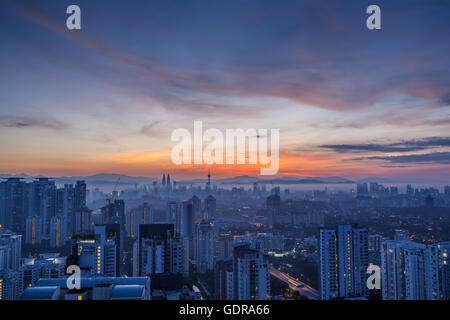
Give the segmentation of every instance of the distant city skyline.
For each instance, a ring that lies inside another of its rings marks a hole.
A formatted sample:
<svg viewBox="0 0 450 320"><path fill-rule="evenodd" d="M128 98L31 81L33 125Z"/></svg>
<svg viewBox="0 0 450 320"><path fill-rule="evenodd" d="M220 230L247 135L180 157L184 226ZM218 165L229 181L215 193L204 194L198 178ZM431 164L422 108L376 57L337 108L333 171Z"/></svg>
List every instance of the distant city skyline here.
<svg viewBox="0 0 450 320"><path fill-rule="evenodd" d="M412 1L382 2L382 30L370 31L365 27L367 1L347 1L343 4L326 1L231 1L211 3L207 1L135 1L125 4L112 1L14 1L6 0L0 13L2 46L0 54L0 173L56 176L83 176L104 172L136 176L159 177L162 172L169 172L177 179L203 178L210 169L215 179L242 175L259 176L259 166L174 166L170 160L171 132L178 128L192 129L194 120L202 120L207 128L280 128L280 176L340 176L351 179L378 177L402 180L443 181L450 178L450 76L449 10L444 3L437 1ZM73 2L82 9L82 31L70 31L65 27L66 7Z"/></svg>

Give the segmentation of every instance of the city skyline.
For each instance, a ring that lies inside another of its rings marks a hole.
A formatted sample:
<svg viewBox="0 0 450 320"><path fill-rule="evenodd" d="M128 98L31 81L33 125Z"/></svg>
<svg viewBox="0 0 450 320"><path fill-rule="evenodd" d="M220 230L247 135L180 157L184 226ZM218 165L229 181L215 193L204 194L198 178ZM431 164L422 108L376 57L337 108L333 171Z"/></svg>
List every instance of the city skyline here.
<svg viewBox="0 0 450 320"><path fill-rule="evenodd" d="M82 9L82 31L69 31L65 26L67 2L6 1L0 19L5 27L0 29L4 50L0 51L1 80L3 85L0 91L0 173L57 176L85 176L102 172L159 178L161 171L170 172L179 179L204 177L208 169L220 178L243 175L259 176L259 166L244 165L222 166L176 166L170 161L171 132L178 128L192 129L194 120L202 120L207 128L280 128L280 176L340 176L351 179L374 177L405 179L412 177L425 181L444 181L450 177L449 59L448 24L449 13L439 1L382 3L382 30L372 32L365 28L367 1L350 1L343 5L328 2L286 1L281 4L268 1L210 3L203 1L186 2L136 1L124 7L116 1L75 1Z"/></svg>

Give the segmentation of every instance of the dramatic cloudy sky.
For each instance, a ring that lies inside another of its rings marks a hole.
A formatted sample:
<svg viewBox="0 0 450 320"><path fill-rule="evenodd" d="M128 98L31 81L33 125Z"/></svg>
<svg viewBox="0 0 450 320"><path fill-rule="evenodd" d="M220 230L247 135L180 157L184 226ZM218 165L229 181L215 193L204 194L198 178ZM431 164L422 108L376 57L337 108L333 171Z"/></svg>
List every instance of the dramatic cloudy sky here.
<svg viewBox="0 0 450 320"><path fill-rule="evenodd" d="M176 167L170 162L171 132L178 127L192 130L194 120L202 120L205 128L279 128L281 148L280 174L306 176L338 175L353 178L372 176L442 180L450 179L450 3L445 0L371 1L271 0L181 1L47 0L31 1L3 0L0 15L0 173L20 173L56 175L79 175L107 172L154 176L165 170L180 178L197 176L209 169L205 166ZM82 31L68 31L65 25L66 7L77 3L82 9ZM377 3L382 9L382 30L370 31L365 27L366 7ZM258 174L257 168L246 166L215 166L215 176Z"/></svg>

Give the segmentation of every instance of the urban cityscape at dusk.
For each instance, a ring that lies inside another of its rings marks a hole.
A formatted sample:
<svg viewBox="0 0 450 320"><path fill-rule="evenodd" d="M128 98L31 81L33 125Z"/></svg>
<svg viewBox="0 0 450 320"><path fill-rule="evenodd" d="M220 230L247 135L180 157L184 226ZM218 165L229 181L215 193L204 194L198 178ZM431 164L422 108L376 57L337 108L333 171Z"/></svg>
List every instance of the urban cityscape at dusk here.
<svg viewBox="0 0 450 320"><path fill-rule="evenodd" d="M197 304L176 309L177 315L213 315L213 309L199 307L210 300L268 301L257 305L233 305L229 314L275 315L269 302L306 303L310 300L450 300L450 4L445 1L324 1L294 0L224 1L100 0L46 1L4 0L1 5L0 96L0 300L69 300L182 300Z"/></svg>

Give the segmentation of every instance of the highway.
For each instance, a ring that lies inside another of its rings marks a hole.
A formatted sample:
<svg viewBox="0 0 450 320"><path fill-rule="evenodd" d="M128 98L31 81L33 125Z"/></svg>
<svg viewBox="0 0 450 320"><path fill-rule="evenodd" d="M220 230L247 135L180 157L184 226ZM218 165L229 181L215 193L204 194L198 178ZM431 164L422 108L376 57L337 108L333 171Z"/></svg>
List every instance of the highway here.
<svg viewBox="0 0 450 320"><path fill-rule="evenodd" d="M290 289L297 291L302 295L312 300L317 300L319 297L318 291L305 283L298 280L297 280L291 276L276 269L271 266L270 267L270 274L280 280L289 285ZM300 288L297 287L300 285L304 285L304 287Z"/></svg>

